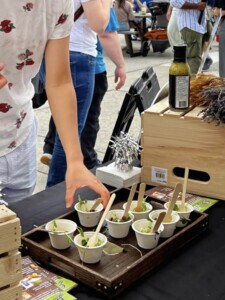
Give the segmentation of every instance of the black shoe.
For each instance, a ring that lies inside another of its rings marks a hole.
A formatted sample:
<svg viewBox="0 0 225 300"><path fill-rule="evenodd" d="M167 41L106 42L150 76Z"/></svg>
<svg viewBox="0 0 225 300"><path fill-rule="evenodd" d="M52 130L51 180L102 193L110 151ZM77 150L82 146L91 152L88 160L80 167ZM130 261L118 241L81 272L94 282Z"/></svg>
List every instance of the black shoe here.
<svg viewBox="0 0 225 300"><path fill-rule="evenodd" d="M206 58L206 59L202 70L205 71L207 71L210 67L213 62L213 60L209 57Z"/></svg>
<svg viewBox="0 0 225 300"><path fill-rule="evenodd" d="M131 36L131 40L135 41L136 39L137 41L137 35L133 34Z"/></svg>
<svg viewBox="0 0 225 300"><path fill-rule="evenodd" d="M96 167L98 167L102 165L102 160L101 162L98 158L97 160Z"/></svg>

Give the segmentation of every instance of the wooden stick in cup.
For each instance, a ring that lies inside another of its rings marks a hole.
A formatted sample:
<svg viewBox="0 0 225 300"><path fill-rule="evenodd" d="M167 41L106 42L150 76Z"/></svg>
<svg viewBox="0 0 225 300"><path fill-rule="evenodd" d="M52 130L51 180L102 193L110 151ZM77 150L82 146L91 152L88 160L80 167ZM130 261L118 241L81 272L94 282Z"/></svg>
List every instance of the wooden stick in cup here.
<svg viewBox="0 0 225 300"><path fill-rule="evenodd" d="M126 221L128 218L128 214L132 201L134 197L135 191L136 193L137 183L136 183L134 184L133 184L131 189L129 195L126 205L123 216L122 215L121 221Z"/></svg>
<svg viewBox="0 0 225 300"><path fill-rule="evenodd" d="M98 207L101 202L102 204L102 198L97 198L94 203L90 209L90 212L94 212L97 207Z"/></svg>
<svg viewBox="0 0 225 300"><path fill-rule="evenodd" d="M107 214L111 207L116 196L115 193L113 193L110 198L108 203L102 216L96 229L94 233L90 238L88 241L87 246L88 247L93 247L96 243L97 238Z"/></svg>
<svg viewBox="0 0 225 300"><path fill-rule="evenodd" d="M143 200L146 187L146 184L145 183L141 183L139 188L139 192L137 205L134 209L135 212L141 212L143 211L142 206L142 204Z"/></svg>
<svg viewBox="0 0 225 300"><path fill-rule="evenodd" d="M185 201L187 186L189 171L189 169L187 168L185 168L184 181L183 185L182 196L180 208L180 211L185 211Z"/></svg>
<svg viewBox="0 0 225 300"><path fill-rule="evenodd" d="M153 227L152 232L153 233L157 232L157 231L159 228L166 214L166 212L161 212L158 216L158 217Z"/></svg>
<svg viewBox="0 0 225 300"><path fill-rule="evenodd" d="M175 187L175 189L173 193L172 200L170 201L168 209L165 216L163 220L163 222L171 222L172 217L171 215L173 210L179 194L182 189L182 185L181 183L177 183Z"/></svg>

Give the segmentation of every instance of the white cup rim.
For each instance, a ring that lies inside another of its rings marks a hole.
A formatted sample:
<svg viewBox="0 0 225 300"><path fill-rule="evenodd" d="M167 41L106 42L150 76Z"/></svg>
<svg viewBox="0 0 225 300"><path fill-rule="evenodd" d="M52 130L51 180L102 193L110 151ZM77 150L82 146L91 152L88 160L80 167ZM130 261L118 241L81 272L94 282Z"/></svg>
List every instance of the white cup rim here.
<svg viewBox="0 0 225 300"><path fill-rule="evenodd" d="M87 211L89 212L81 210L78 208L79 202L74 205L74 209L78 212L85 214L95 214L101 212L103 209L104 208L102 203L100 203L96 210L97 211L91 212L92 211ZM89 201L93 201L91 200L86 200Z"/></svg>
<svg viewBox="0 0 225 300"><path fill-rule="evenodd" d="M98 233L98 238L99 236L103 239L103 243L101 245L93 247L87 247L82 245L77 242L78 237L81 235L80 233L78 234L74 237L74 242L77 247L84 249L98 249L104 247L107 242L107 238L104 234L100 233ZM88 231L90 232L85 232L83 233L91 236L95 233L92 231Z"/></svg>
<svg viewBox="0 0 225 300"><path fill-rule="evenodd" d="M176 220L175 220L171 222L162 222L162 224L166 226L169 225L175 224L180 220L180 216L179 215L176 211L172 211L172 215L174 216ZM158 210L154 210L149 213L149 218L153 220L153 217L152 219L151 214L155 213L156 211L160 213L161 212L165 212L168 210L164 209L156 209Z"/></svg>
<svg viewBox="0 0 225 300"><path fill-rule="evenodd" d="M131 217L132 218L127 221L123 222L115 222L108 219L108 216L110 212L115 212L119 213L118 212L122 214L124 213L124 210L120 209L112 209L114 210L110 210L107 215L105 220L109 223L112 224L118 225L127 224L133 222L134 218L134 217L133 213L129 212L129 214Z"/></svg>
<svg viewBox="0 0 225 300"><path fill-rule="evenodd" d="M179 214L191 213L194 209L194 208L191 204L186 202L185 205L188 210L184 211L175 211ZM167 205L168 202L167 201L164 205L164 206L167 210L166 204ZM178 202L179 205L181 202L180 200L177 200L176 203Z"/></svg>
<svg viewBox="0 0 225 300"><path fill-rule="evenodd" d="M146 213L150 212L153 208L151 204L147 202L146 203L146 204L148 208L147 210L140 212L138 212L130 210L131 213L133 214L137 214L137 215ZM125 209L127 203L126 201L123 205L123 209ZM132 203L136 203L135 202L137 203L137 200L133 200Z"/></svg>
<svg viewBox="0 0 225 300"><path fill-rule="evenodd" d="M73 229L70 230L66 232L66 234L70 234L76 231L77 227L77 223L69 219L55 219L56 222L60 222L62 221L70 224L73 225ZM48 230L49 230L48 226L49 228L49 225L51 225L53 221L54 220L50 221L47 224L46 222L45 229ZM49 234L53 234L54 235L55 233L51 231L50 230ZM57 235L62 235L65 233L57 233Z"/></svg>
<svg viewBox="0 0 225 300"><path fill-rule="evenodd" d="M149 221L146 219L142 219L134 221L132 225L132 229L137 233L144 236L150 236L158 234L156 232L152 233L153 232L148 233L144 233L135 228L135 224L136 226L137 224L142 222L143 221ZM164 228L163 224L161 224L159 229L161 229L160 231L161 233L164 229Z"/></svg>

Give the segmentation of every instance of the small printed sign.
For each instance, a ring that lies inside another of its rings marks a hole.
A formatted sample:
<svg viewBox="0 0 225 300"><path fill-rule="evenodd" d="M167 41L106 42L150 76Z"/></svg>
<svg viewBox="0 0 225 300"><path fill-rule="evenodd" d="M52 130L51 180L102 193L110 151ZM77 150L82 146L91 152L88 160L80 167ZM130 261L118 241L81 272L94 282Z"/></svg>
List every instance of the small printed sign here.
<svg viewBox="0 0 225 300"><path fill-rule="evenodd" d="M21 283L23 290L23 300L73 300L78 299L67 292L78 285L73 281L68 279L57 275L53 273L42 267L38 264L29 256L22 257L22 272L23 278L20 283Z"/></svg>
<svg viewBox="0 0 225 300"><path fill-rule="evenodd" d="M167 184L167 176L168 170L164 168L154 167L152 167L151 181L156 183L163 184Z"/></svg>

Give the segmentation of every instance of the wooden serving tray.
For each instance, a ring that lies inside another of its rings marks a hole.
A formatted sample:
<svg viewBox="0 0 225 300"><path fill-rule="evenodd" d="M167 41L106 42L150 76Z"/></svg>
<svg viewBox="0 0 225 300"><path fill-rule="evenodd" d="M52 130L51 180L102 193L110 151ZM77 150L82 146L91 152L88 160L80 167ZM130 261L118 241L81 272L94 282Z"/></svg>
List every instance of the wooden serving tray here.
<svg viewBox="0 0 225 300"><path fill-rule="evenodd" d="M137 246L136 237L131 227L127 238L121 239L116 239L108 237L109 241L119 245L127 244L132 245L125 247L125 251L119 254L113 255L107 255L103 253L101 261L96 264L86 264L81 262L76 248L73 244L69 249L63 250L57 250L52 248L49 238L47 233L39 230L41 227L32 230L22 236L22 243L25 247L31 257L36 260L64 272L73 278L97 290L110 298L120 293L141 277L155 268L161 263L177 252L180 248L188 243L198 236L208 228L208 215L204 213L199 213L195 211L191 213L190 221L186 227L182 228L177 228L174 235L167 239L161 238L157 247L151 250L146 250L142 249ZM122 204L128 199L129 189L121 189L116 192L117 196L113 208L122 208ZM59 217L74 220L80 226L76 210ZM153 206L157 204L154 199ZM132 246L138 248L142 254L136 249ZM82 228L86 231L90 229ZM146 202L151 201L149 198Z"/></svg>

